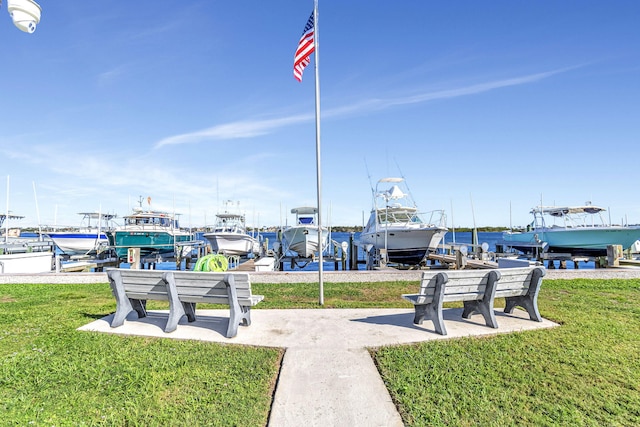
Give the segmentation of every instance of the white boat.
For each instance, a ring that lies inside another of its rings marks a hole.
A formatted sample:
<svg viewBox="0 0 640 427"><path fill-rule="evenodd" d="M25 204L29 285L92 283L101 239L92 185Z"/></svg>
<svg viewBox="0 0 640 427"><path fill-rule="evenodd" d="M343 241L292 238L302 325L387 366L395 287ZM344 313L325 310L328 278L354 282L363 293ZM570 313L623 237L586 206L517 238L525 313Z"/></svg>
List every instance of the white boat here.
<svg viewBox="0 0 640 427"><path fill-rule="evenodd" d="M373 205L368 223L364 227L359 239L359 246L363 247L368 253L386 251L386 262L411 265L417 265L421 263L429 252L437 252L438 247L448 230L446 226L446 217L443 210L436 210L424 213L419 213L407 187L404 178L384 178L379 180L373 193ZM428 215L429 221L424 220Z"/></svg>
<svg viewBox="0 0 640 427"><path fill-rule="evenodd" d="M587 203L581 206L537 206L530 211L534 218L524 231L510 231L503 233L501 244L523 252L531 252L535 247L547 252L589 256L602 256L607 255L607 245L621 245L624 250L629 249L640 237L640 225L617 225L609 223L602 215L607 209Z"/></svg>
<svg viewBox="0 0 640 427"><path fill-rule="evenodd" d="M244 257L248 257L259 253L260 247L258 238L248 233L246 229L246 222L244 214L226 212L216 214L216 222L212 231L205 232L204 236L209 242L213 252L229 255L234 255Z"/></svg>
<svg viewBox="0 0 640 427"><path fill-rule="evenodd" d="M324 251L328 244L328 229L322 226L322 243L320 246L317 218L318 209L314 207L299 207L291 209L291 213L295 214L295 225L287 227L283 230L283 246L284 250L294 252L299 256L303 258L313 258L318 254L320 250Z"/></svg>
<svg viewBox="0 0 640 427"><path fill-rule="evenodd" d="M52 271L54 255L52 242L43 240L42 236L32 237L27 237L18 229L9 229L7 221L7 227L4 232L0 244L0 274L11 274L15 273L28 274L48 273ZM8 214L0 214L0 229L6 219L19 219L24 217Z"/></svg>
<svg viewBox="0 0 640 427"><path fill-rule="evenodd" d="M77 228L64 231L52 231L46 233L53 241L56 246L63 252L68 255L77 255L94 254L102 252L107 248L109 244L107 232L114 228L113 219L117 216L114 214L105 214L93 212L84 212L78 214L82 216L81 225Z"/></svg>

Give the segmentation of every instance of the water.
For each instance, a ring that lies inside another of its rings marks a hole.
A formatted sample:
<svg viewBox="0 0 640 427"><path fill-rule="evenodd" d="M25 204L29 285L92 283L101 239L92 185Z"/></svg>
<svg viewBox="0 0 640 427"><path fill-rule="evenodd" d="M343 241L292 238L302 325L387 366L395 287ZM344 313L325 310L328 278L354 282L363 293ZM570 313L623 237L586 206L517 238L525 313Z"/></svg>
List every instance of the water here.
<svg viewBox="0 0 640 427"><path fill-rule="evenodd" d="M489 247L488 252L496 252L496 243L502 239L502 232L478 232L478 244L488 243ZM455 232L455 244L471 244L472 240L472 232ZM579 269L595 269L595 262L591 261L586 262L579 262ZM454 242L454 236L452 232L448 232L442 242L450 244ZM574 269L576 264L572 261L566 261L566 269ZM469 253L472 253L471 248L469 248Z"/></svg>
<svg viewBox="0 0 640 427"><path fill-rule="evenodd" d="M502 232L478 232L478 244L488 243L488 252L496 252L496 243L502 239ZM472 232L454 232L449 231L445 236L442 243L449 244L453 243L471 245L472 239ZM290 263L285 262L283 266L283 271L318 271L318 262L311 262L302 268L298 267L292 269ZM277 236L275 232L267 232L259 234L262 242L268 242L267 248L273 251L273 245L277 240ZM333 232L330 237L334 241L339 245L343 242L350 243L350 237L352 233L346 232ZM167 270L171 270L175 269L175 263L170 262L156 264L156 269ZM334 261L324 261L323 266L323 271L335 271ZM595 263L593 262L580 262L579 269L595 269ZM358 260L365 260L365 254L362 248L358 248ZM576 265L571 261L567 261L567 269L574 269ZM362 270L366 269L365 264L358 264L358 269ZM357 241L360 233L356 232L353 236L354 241ZM122 268L127 268L129 264L121 264ZM207 240L203 238L196 236L199 240ZM471 247L469 247L469 252L472 252Z"/></svg>

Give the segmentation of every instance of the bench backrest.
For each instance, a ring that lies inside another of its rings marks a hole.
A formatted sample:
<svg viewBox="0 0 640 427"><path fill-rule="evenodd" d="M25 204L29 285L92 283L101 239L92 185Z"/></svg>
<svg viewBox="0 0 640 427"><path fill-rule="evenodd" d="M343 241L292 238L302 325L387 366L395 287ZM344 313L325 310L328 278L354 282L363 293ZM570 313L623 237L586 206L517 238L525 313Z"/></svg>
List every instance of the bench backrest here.
<svg viewBox="0 0 640 427"><path fill-rule="evenodd" d="M229 300L226 285L225 277L232 275L234 279L239 305L251 305L252 297L250 280L248 273L227 273L204 272L180 271L172 271L174 278L178 295L182 302L200 303L227 304Z"/></svg>
<svg viewBox="0 0 640 427"><path fill-rule="evenodd" d="M526 295L529 292L530 286L533 282L541 281L546 272L544 268L534 266L532 267L506 268L500 269L501 277L497 284L495 298L504 297L509 297Z"/></svg>
<svg viewBox="0 0 640 427"><path fill-rule="evenodd" d="M432 270L423 272L420 291L420 295L425 295L424 302L428 303L432 301L436 284L438 280L445 282L443 302L475 300L484 293L490 272L498 272L498 277L495 298L518 296L527 294L532 283L540 281L545 274L544 268L533 266L528 267L491 269L465 270L448 270L444 271Z"/></svg>
<svg viewBox="0 0 640 427"><path fill-rule="evenodd" d="M425 295L424 303L430 303L433 299L436 283L440 281L445 283L443 302L460 301L468 301L477 300L484 295L486 286L491 272L497 269L476 269L474 270L452 270L442 271L432 270L423 272L420 291L420 295ZM498 278L501 273L498 272Z"/></svg>
<svg viewBox="0 0 640 427"><path fill-rule="evenodd" d="M141 269L137 270L123 269L108 269L107 272L110 281L117 280L116 276L120 275L126 296L131 299L152 300L168 300L168 296L165 282L163 280L163 271L153 270L145 270Z"/></svg>

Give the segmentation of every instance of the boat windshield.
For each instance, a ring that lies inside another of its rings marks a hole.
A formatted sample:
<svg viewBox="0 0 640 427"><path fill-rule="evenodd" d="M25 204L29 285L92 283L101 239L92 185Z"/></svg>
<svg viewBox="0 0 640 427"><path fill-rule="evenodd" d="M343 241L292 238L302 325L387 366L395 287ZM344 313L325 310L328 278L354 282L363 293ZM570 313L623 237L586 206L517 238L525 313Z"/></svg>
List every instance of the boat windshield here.
<svg viewBox="0 0 640 427"><path fill-rule="evenodd" d="M126 219L126 225L157 225L165 227L169 227L172 226L172 222L170 218L166 217L130 217ZM178 226L177 221L173 221L173 226L177 228Z"/></svg>
<svg viewBox="0 0 640 427"><path fill-rule="evenodd" d="M312 217L299 217L298 222L299 224L304 225L313 225L314 223L314 218Z"/></svg>
<svg viewBox="0 0 640 427"><path fill-rule="evenodd" d="M405 211L390 211L380 210L378 213L378 222L381 223L422 223L421 219L414 213L409 212Z"/></svg>

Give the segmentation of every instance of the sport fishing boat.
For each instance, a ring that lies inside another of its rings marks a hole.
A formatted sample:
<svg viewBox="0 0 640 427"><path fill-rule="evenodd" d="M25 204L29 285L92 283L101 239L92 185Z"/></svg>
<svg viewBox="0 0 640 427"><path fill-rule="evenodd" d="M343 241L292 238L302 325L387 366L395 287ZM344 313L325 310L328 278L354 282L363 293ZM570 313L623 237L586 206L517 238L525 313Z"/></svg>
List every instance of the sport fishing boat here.
<svg viewBox="0 0 640 427"><path fill-rule="evenodd" d="M107 232L111 231L115 226L113 221L116 216L115 214L105 214L94 212L85 212L77 214L83 216L79 227L69 230L51 231L46 233L52 240L59 250L68 255L84 255L100 253L108 247L109 243Z"/></svg>
<svg viewBox="0 0 640 427"><path fill-rule="evenodd" d="M212 251L227 255L234 255L244 257L257 254L260 250L258 238L248 233L246 227L246 222L244 214L228 212L226 209L225 212L216 214L216 222L212 231L205 232L203 236L209 241Z"/></svg>
<svg viewBox="0 0 640 427"><path fill-rule="evenodd" d="M585 256L602 256L607 255L607 245L621 245L624 250L629 249L640 237L640 225L615 225L605 220L602 214L607 209L587 203L582 206L539 206L532 209L533 221L522 231L504 231L501 244L523 252L531 251L535 247L540 247L544 252L563 253Z"/></svg>
<svg viewBox="0 0 640 427"><path fill-rule="evenodd" d="M283 246L286 251L294 252L299 256L303 258L312 258L321 251L325 250L328 244L328 228L322 227L322 240L320 243L317 219L318 209L314 207L299 207L291 209L291 213L295 214L295 225L287 227L283 230Z"/></svg>
<svg viewBox="0 0 640 427"><path fill-rule="evenodd" d="M417 265L421 263L429 252L437 252L438 247L448 230L446 226L446 217L443 210L436 210L424 213L419 213L404 179L391 177L379 180L373 193L373 205L369 219L361 233L358 244L365 249L368 253L386 251L386 262L410 265ZM424 220L428 215L429 221Z"/></svg>
<svg viewBox="0 0 640 427"><path fill-rule="evenodd" d="M176 253L176 248L181 243L192 241L192 233L179 228L178 215L161 211L149 210L144 210L140 207L135 207L132 214L124 217L124 224L107 232L109 243L115 250L119 258L127 258L128 248L139 248L141 257L148 256L153 254L164 255L170 255Z"/></svg>

